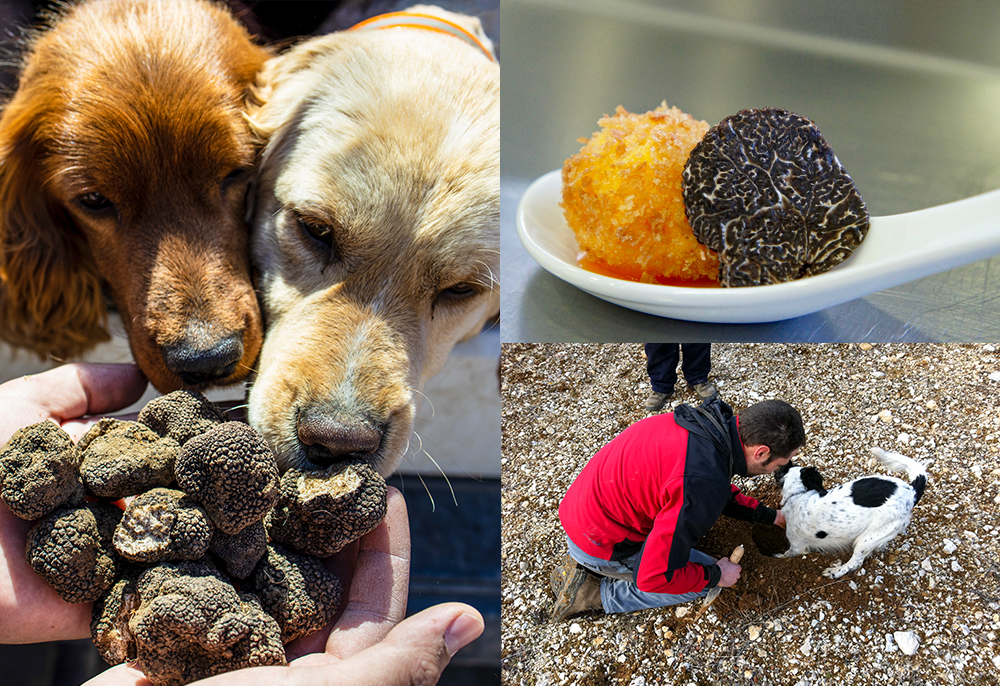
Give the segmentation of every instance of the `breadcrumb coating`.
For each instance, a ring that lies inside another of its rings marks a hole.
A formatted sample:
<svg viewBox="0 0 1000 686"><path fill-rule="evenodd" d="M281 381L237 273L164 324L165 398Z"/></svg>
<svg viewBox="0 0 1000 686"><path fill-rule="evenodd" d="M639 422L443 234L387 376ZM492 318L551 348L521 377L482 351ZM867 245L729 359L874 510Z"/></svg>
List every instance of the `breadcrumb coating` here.
<svg viewBox="0 0 1000 686"><path fill-rule="evenodd" d="M697 120L664 102L653 111L634 115L619 105L614 116L606 116L599 120L601 130L588 139L579 139L584 145L580 152L566 160L563 167L563 199L561 205L580 246L590 258L602 262L624 277L650 283L661 283L672 280L699 281L718 279L718 257L696 240L686 218L682 192L682 174L689 154L710 128L706 122Z"/></svg>

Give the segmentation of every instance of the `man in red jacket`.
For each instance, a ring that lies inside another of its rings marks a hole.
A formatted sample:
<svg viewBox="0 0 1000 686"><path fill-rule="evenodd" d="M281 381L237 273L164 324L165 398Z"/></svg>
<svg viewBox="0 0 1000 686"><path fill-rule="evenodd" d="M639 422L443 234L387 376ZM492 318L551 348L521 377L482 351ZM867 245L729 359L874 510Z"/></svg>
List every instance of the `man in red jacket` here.
<svg viewBox="0 0 1000 686"><path fill-rule="evenodd" d="M567 492L559 508L560 521L568 536L569 554L551 576L556 601L551 618L559 620L587 610L623 612L682 603L705 595L712 587L731 587L739 578L741 567L725 558L717 560L692 548L722 515L753 522L785 526L781 511L763 506L731 483L732 476L768 475L789 462L806 442L800 412L780 399L756 403L737 415L716 395L696 408L681 404L671 413L656 415L633 424L601 449L585 466Z"/></svg>

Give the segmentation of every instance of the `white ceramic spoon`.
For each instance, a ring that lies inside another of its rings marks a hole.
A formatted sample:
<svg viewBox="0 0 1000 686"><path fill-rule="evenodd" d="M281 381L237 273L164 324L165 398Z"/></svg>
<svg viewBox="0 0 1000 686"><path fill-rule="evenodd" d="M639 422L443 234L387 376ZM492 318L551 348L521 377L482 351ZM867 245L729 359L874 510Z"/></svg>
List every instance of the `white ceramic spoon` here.
<svg viewBox="0 0 1000 686"><path fill-rule="evenodd" d="M691 321L722 323L755 323L776 321L805 315L916 279L1000 254L1000 190L920 211L885 217L872 217L869 234L849 258L828 273L779 284L739 288L691 288L638 283L595 274L578 266L579 246L559 207L562 183L560 171L553 171L532 182L520 201L516 219L519 238L530 255L547 271L595 296L624 307L655 315Z"/></svg>

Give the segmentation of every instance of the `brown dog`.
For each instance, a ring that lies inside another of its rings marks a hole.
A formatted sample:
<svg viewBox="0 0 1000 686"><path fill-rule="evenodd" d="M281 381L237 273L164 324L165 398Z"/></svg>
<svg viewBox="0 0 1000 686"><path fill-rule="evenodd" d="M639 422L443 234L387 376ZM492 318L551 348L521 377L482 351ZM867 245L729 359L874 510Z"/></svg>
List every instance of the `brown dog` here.
<svg viewBox="0 0 1000 686"><path fill-rule="evenodd" d="M71 358L107 338L105 289L110 292L128 334L134 358L158 390L232 384L247 375L260 350L263 329L249 271L248 236L243 220L245 196L254 157L254 141L243 116L244 95L269 53L256 45L225 8L203 0L95 0L70 7L37 36L25 58L17 90L0 117L0 338L53 358Z"/></svg>
<svg viewBox="0 0 1000 686"><path fill-rule="evenodd" d="M255 127L268 139L257 181L252 248L268 326L257 377L250 394L248 419L274 447L282 468L364 459L389 475L407 451L419 389L442 365L456 341L477 333L499 307L494 275L499 258L499 69L477 20L429 8L413 8L414 14L434 14L452 27L424 18L429 26L347 31L311 39L268 63L260 80L261 108L249 112ZM455 24L463 30L448 35Z"/></svg>

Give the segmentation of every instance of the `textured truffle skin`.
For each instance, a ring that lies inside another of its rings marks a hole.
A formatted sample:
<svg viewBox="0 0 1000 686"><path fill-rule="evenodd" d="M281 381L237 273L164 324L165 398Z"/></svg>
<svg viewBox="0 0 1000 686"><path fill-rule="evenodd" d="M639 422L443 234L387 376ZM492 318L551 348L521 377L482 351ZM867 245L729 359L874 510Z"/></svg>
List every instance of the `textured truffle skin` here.
<svg viewBox="0 0 1000 686"><path fill-rule="evenodd" d="M869 213L854 183L812 121L783 109L752 109L739 112L712 128L690 154L683 175L683 194L687 217L696 238L719 255L719 279L722 286L735 287L777 283L826 272L847 258L863 240L869 228Z"/></svg>
<svg viewBox="0 0 1000 686"><path fill-rule="evenodd" d="M116 580L108 590L94 603L90 628L92 639L102 658L109 664L113 665L135 660L137 656L135 641L128 627L129 620L139 605L139 598L135 581L141 570L137 568L129 570Z"/></svg>
<svg viewBox="0 0 1000 686"><path fill-rule="evenodd" d="M387 504L387 489L384 479L369 465L362 462L339 463L323 470L305 471L290 469L281 477L279 500L268 517L268 532L273 542L284 544L299 552L322 558L332 555L375 528L385 516Z"/></svg>
<svg viewBox="0 0 1000 686"><path fill-rule="evenodd" d="M84 499L84 488L79 475L80 452L66 432L53 422L45 421L17 430L0 450L0 496L13 513L22 519L35 520L60 507L81 505Z"/></svg>
<svg viewBox="0 0 1000 686"><path fill-rule="evenodd" d="M82 450L80 473L86 489L90 494L104 498L118 499L157 487L170 485L173 481L174 464L181 447L173 438L160 436L142 423L104 418L88 430L77 445Z"/></svg>
<svg viewBox="0 0 1000 686"><path fill-rule="evenodd" d="M118 567L111 541L114 530L123 513L117 506L103 502L96 502L74 508L59 508L37 522L28 532L26 551L27 560L36 573L47 581L64 600L73 603L96 601L114 582Z"/></svg>
<svg viewBox="0 0 1000 686"><path fill-rule="evenodd" d="M252 590L260 600L264 610L276 620L281 630L282 641L286 643L318 630L332 620L340 604L343 589L338 578L324 567L321 561L314 557L295 553L279 545L268 546L267 555L254 572Z"/></svg>
<svg viewBox="0 0 1000 686"><path fill-rule="evenodd" d="M115 549L121 556L129 560L146 564L153 564L163 561L194 560L203 556L208 548L214 529L204 509L179 490L157 488L136 497L129 504L115 530L113 541Z"/></svg>
<svg viewBox="0 0 1000 686"><path fill-rule="evenodd" d="M182 445L195 436L211 429L214 425L227 421L225 414L219 407L210 401L201 393L191 390L178 390L152 400L143 407L136 420L147 426L160 436L170 437Z"/></svg>
<svg viewBox="0 0 1000 686"><path fill-rule="evenodd" d="M215 526L225 533L234 534L251 524L262 519L277 499L278 471L275 457L262 436L248 425L241 422L225 422L185 443L175 465L175 473L179 487L204 507Z"/></svg>
<svg viewBox="0 0 1000 686"><path fill-rule="evenodd" d="M249 525L236 534L229 534L216 530L210 544L209 549L223 564L226 571L230 576L240 579L244 579L248 577L267 550L267 535L263 521L258 521Z"/></svg>
<svg viewBox="0 0 1000 686"><path fill-rule="evenodd" d="M286 664L277 622L263 611L258 600L251 594L240 594L231 585L210 573L203 573L193 565L186 569L167 564L144 571L137 584L141 604L129 621L129 628L135 640L139 668L155 686L178 686L217 674L252 666ZM193 568L198 575L184 573Z"/></svg>

